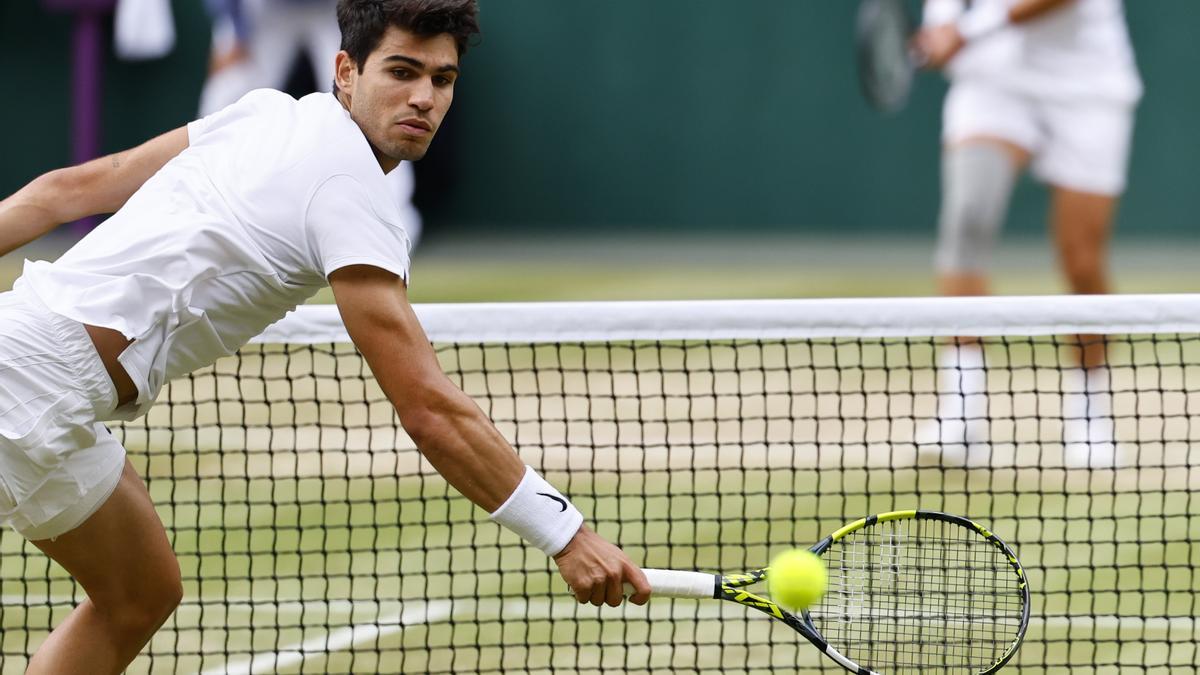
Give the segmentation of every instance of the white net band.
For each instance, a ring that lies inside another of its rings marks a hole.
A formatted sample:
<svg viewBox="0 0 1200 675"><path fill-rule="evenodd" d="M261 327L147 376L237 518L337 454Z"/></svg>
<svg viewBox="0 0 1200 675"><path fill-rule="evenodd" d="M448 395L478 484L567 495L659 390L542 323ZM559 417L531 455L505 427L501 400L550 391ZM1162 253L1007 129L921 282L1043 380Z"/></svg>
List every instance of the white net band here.
<svg viewBox="0 0 1200 675"><path fill-rule="evenodd" d="M415 306L423 326L432 342L500 343L505 342L541 343L604 340L676 340L826 338L859 337L1032 336L1080 333L1087 334L1200 333L1200 294L1141 295L773 300L455 304L427 304ZM329 305L303 306L271 327L253 342L305 344L344 342L350 341L335 306Z"/></svg>

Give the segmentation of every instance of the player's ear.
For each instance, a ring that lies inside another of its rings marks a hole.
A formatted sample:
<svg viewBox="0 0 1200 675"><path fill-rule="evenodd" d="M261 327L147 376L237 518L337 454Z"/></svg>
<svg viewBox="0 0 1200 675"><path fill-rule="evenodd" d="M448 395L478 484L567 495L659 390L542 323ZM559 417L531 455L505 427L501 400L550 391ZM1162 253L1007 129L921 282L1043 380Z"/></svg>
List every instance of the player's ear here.
<svg viewBox="0 0 1200 675"><path fill-rule="evenodd" d="M356 63L352 57L344 50L338 52L335 58L335 83L339 90L349 95L353 93L355 82L359 71Z"/></svg>

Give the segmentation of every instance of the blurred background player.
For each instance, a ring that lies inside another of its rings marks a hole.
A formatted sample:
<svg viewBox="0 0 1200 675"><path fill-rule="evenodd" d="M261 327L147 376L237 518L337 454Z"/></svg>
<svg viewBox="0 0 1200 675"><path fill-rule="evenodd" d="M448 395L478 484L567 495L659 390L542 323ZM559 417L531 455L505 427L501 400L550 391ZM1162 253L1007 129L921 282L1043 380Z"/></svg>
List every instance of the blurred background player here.
<svg viewBox="0 0 1200 675"><path fill-rule="evenodd" d="M203 117L225 108L250 91L261 88L285 89L291 71L300 56L305 56L313 71L313 80L320 91L328 91L334 76L334 58L338 51L341 38L336 21L337 0L204 0L213 23L209 74L201 94L199 114ZM412 164L405 161L388 175L388 184L400 209L411 245L415 248L421 235L423 219L411 201L415 184ZM299 96L312 91L288 92Z"/></svg>
<svg viewBox="0 0 1200 675"><path fill-rule="evenodd" d="M928 67L942 69L952 83L943 110L942 192L936 260L939 293L955 297L987 294L989 258L1020 172L1026 168L1052 191L1048 224L1071 292L1087 294L1109 293L1108 244L1117 203L1125 187L1135 109L1143 91L1119 0L925 0L923 26L914 40ZM1104 342L1099 336L1079 336L1078 363L1064 370L1062 415L1065 458L1070 464L1111 464L1115 452ZM988 440L985 358L979 343L967 339L939 352L939 421L919 431L918 442L966 452Z"/></svg>

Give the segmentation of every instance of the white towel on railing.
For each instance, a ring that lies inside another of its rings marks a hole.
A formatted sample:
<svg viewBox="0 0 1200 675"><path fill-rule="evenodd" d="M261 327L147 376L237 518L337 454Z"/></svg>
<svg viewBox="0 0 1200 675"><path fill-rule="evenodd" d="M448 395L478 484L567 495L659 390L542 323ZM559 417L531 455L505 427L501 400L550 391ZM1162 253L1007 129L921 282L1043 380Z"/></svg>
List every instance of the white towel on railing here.
<svg viewBox="0 0 1200 675"><path fill-rule="evenodd" d="M173 49L175 42L175 31L170 0L118 0L115 14L114 31L114 39L116 52L119 57L126 60L148 60L164 57Z"/></svg>

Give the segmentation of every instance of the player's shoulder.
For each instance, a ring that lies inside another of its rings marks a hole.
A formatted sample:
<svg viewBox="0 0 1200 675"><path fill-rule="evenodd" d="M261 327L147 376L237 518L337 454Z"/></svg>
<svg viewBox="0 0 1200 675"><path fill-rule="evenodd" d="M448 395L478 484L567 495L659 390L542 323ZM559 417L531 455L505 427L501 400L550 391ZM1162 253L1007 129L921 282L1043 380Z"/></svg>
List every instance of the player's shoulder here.
<svg viewBox="0 0 1200 675"><path fill-rule="evenodd" d="M247 125L275 126L275 121L285 119L289 116L289 107L295 106L296 100L285 93L271 89L255 89L245 94L235 102L218 111L193 122L188 126L193 143L207 131L228 128L243 128Z"/></svg>
<svg viewBox="0 0 1200 675"><path fill-rule="evenodd" d="M235 102L214 115L214 117L222 117L241 118L249 116L267 116L284 114L287 109L296 107L296 100L286 93L273 89L263 88L249 91Z"/></svg>
<svg viewBox="0 0 1200 675"><path fill-rule="evenodd" d="M270 88L262 88L252 90L247 93L237 103L252 106L276 107L281 106L293 106L298 102L292 96L284 92Z"/></svg>

